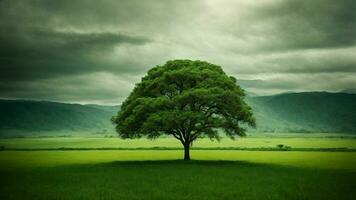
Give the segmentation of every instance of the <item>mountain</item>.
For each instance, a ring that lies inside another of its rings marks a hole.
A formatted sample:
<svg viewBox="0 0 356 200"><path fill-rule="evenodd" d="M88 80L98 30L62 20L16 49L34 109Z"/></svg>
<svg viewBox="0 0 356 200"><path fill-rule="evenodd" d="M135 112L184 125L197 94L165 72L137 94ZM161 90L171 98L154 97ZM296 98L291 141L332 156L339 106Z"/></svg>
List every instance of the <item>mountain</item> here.
<svg viewBox="0 0 356 200"><path fill-rule="evenodd" d="M253 109L257 122L257 131L260 132L351 132L356 133L356 94L337 93L317 92L303 92L301 93L288 93L270 96L252 97L247 97L247 100Z"/></svg>
<svg viewBox="0 0 356 200"><path fill-rule="evenodd" d="M120 106L109 106L105 105L89 104L85 104L84 106L90 107L105 111L109 112L113 114L116 114L120 108Z"/></svg>
<svg viewBox="0 0 356 200"><path fill-rule="evenodd" d="M70 104L53 102L41 101L9 100L0 100L0 135L31 133L50 132L56 132L64 134L81 133L89 133L100 132L106 129L113 129L110 119L120 109L116 106L83 105L77 104Z"/></svg>
<svg viewBox="0 0 356 200"><path fill-rule="evenodd" d="M257 121L257 129L248 129L252 132L330 132L356 133L356 94L317 92L305 92L301 93L287 93L270 96L247 96L246 100L253 110ZM6 135L17 134L21 135L39 133L53 134L58 133L64 134L87 133L100 133L113 132L114 128L110 121L111 117L119 110L119 106L109 106L89 104L90 105L71 104L42 101L4 100L0 100L0 135Z"/></svg>
<svg viewBox="0 0 356 200"><path fill-rule="evenodd" d="M350 89L346 89L341 91L342 93L355 94L356 94L356 88L352 88Z"/></svg>

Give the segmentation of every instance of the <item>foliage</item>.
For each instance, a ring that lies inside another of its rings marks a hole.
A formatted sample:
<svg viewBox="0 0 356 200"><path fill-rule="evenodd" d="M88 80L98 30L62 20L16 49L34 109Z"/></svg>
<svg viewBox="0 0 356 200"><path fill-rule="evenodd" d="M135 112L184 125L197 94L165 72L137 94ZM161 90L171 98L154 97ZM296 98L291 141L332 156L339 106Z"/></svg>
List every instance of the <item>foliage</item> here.
<svg viewBox="0 0 356 200"><path fill-rule="evenodd" d="M116 130L122 138L138 138L144 136L151 138L156 138L162 135L171 135L178 139L187 149L193 141L199 137L208 137L212 139L220 139L219 130L223 130L227 136L233 138L238 135L241 136L245 135L245 130L241 125L246 123L251 126L255 126L255 121L253 117L251 108L244 102L244 92L236 83L236 79L226 75L220 66L201 61L181 60L168 61L165 65L155 67L148 71L147 75L143 77L141 82L137 84L133 91L121 106L121 110L116 117L113 117L113 121L116 125Z"/></svg>

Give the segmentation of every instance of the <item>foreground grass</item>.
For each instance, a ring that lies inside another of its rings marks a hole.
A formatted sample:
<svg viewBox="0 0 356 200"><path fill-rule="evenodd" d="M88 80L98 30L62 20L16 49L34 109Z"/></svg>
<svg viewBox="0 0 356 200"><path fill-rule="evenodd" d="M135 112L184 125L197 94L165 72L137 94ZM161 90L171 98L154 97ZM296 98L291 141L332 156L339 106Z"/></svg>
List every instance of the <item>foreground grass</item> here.
<svg viewBox="0 0 356 200"><path fill-rule="evenodd" d="M51 167L67 165L88 164L94 164L111 162L116 161L159 160L177 160L182 158L183 154L182 150L112 150L91 151L85 151L0 151L0 170L15 169L25 169L41 167ZM321 169L327 169L356 170L356 152L292 152L270 151L239 151L231 150L227 151L209 150L191 150L192 159L203 160L215 160L244 161L254 163L258 163L278 165L283 165L297 167Z"/></svg>
<svg viewBox="0 0 356 200"><path fill-rule="evenodd" d="M153 199L241 199L250 200L271 199L275 200L282 199L355 199L356 193L356 152L280 152L214 151L205 150L197 151L192 151L192 156L195 160L188 162L180 161L182 152L174 150L168 151L128 151L42 151L36 152L6 151L0 152L0 199Z"/></svg>
<svg viewBox="0 0 356 200"><path fill-rule="evenodd" d="M186 163L181 161L123 161L102 164L90 165L64 166L60 167L37 169L30 172L22 172L15 174L2 174L2 181L7 184L1 188L1 199L247 199L291 199L354 199L356 194L354 190L356 186L354 180L355 174L347 172L312 170L236 162L226 161L195 161Z"/></svg>

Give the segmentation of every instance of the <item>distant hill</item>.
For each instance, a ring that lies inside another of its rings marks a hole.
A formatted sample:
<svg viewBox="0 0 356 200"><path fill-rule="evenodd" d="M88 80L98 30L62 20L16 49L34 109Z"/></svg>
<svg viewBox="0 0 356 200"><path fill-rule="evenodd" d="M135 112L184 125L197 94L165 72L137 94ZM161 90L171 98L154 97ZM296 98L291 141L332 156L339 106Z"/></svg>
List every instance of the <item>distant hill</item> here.
<svg viewBox="0 0 356 200"><path fill-rule="evenodd" d="M0 100L0 135L17 134L46 132L57 132L62 134L83 133L91 133L100 132L106 129L114 129L110 121L111 117L117 112L119 108L114 106L86 105L59 103L55 102L39 101L7 100Z"/></svg>
<svg viewBox="0 0 356 200"><path fill-rule="evenodd" d="M356 88L351 88L353 89L346 89L341 91L342 93L355 94L356 94Z"/></svg>
<svg viewBox="0 0 356 200"><path fill-rule="evenodd" d="M249 131L256 132L330 132L356 133L356 94L317 92L305 92L303 93L288 93L270 96L249 96L245 99L252 107L257 120L257 129L252 129ZM114 128L110 121L111 117L119 110L119 106L89 105L71 104L41 101L4 100L0 100L0 135L18 134L22 135L45 132L46 134L51 133L69 134L78 133L100 133L113 132Z"/></svg>
<svg viewBox="0 0 356 200"><path fill-rule="evenodd" d="M356 94L337 93L317 92L304 92L302 93L289 93L271 96L251 97L247 97L247 100L253 108L257 121L258 126L257 131L268 132L347 132L356 133Z"/></svg>

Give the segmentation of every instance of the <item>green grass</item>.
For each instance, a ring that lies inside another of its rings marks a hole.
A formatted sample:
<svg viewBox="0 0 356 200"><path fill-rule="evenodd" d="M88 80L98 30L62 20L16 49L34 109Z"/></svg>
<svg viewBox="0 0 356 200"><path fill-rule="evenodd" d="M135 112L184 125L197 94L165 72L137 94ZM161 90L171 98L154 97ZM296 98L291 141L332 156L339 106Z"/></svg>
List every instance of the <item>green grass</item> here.
<svg viewBox="0 0 356 200"><path fill-rule="evenodd" d="M182 146L178 140L171 138L160 138L156 140L141 139L131 140L124 140L117 138L105 138L71 137L69 138L26 138L4 139L0 139L0 145L8 148L85 148L145 148L158 147L181 148ZM227 138L223 138L220 142L207 139L199 139L194 143L193 147L202 148L230 147L245 148L259 148L263 147L265 148L276 147L276 145L281 144L289 146L293 148L347 148L356 149L356 139L347 137L345 138L332 138L310 137L303 138L301 137L293 137L277 137L273 138L259 137L252 137L238 138L235 140L231 140Z"/></svg>
<svg viewBox="0 0 356 200"><path fill-rule="evenodd" d="M248 200L271 199L354 199L356 194L356 152L274 152L220 151L198 150L192 151L193 161L187 162L176 160L181 158L182 152L177 150L165 151L138 151L123 150L119 151L0 151L0 174L1 178L0 191L0 199L129 199L244 199Z"/></svg>
<svg viewBox="0 0 356 200"><path fill-rule="evenodd" d="M323 152L301 151L258 151L216 150L191 150L192 161L186 162L180 160L183 155L182 150L115 150L21 151L7 151L0 151L0 199L122 199L126 200L137 199L169 199L233 199L252 200L269 199L273 200L326 199L331 200L356 199L356 152ZM117 138L74 138L34 138L0 139L0 147L30 149L47 148L51 149L60 148L149 148L156 147L181 148L180 143L174 139L168 138L161 138L153 141L145 139L135 140L121 140ZM224 139L220 142L213 142L207 139L202 139L194 143L194 147L205 148L225 147L244 148L269 148L281 144L297 148L343 148L356 149L356 139L352 137L303 137L288 135L276 137L248 137L235 140Z"/></svg>
<svg viewBox="0 0 356 200"><path fill-rule="evenodd" d="M182 150L125 150L93 151L88 151L0 151L0 169L4 170L11 169L26 169L42 167L51 167L67 165L90 164L104 163L116 161L131 161L154 160L174 160L181 159L183 155ZM268 151L243 151L195 150L191 150L192 159L201 160L245 161L246 162L268 164L317 169L332 169L356 171L356 152L290 152Z"/></svg>

